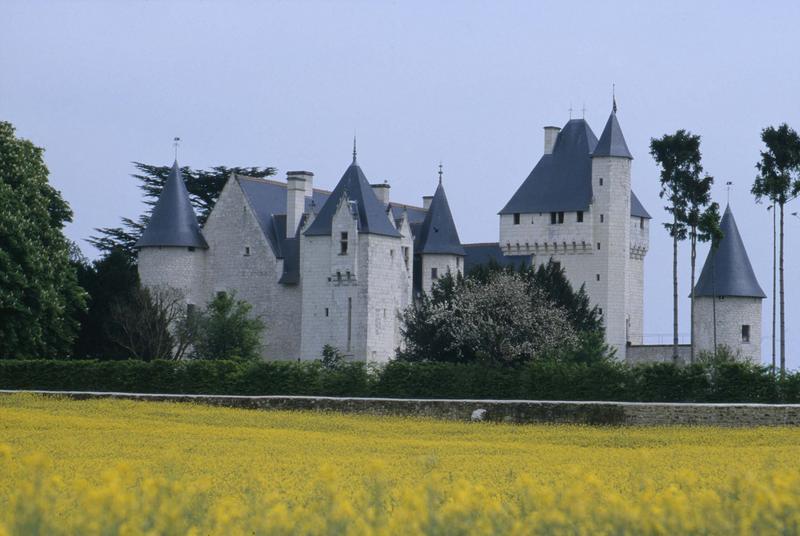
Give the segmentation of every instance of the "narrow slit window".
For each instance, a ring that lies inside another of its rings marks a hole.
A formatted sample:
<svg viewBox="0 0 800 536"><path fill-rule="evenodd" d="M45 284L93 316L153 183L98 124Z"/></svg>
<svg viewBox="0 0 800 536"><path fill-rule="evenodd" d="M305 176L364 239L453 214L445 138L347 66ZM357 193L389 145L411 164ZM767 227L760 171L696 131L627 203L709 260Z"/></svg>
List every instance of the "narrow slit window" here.
<svg viewBox="0 0 800 536"><path fill-rule="evenodd" d="M639 225L640 229L644 229L644 223L645 219L644 217L640 217L639 220Z"/></svg>
<svg viewBox="0 0 800 536"><path fill-rule="evenodd" d="M600 279L600 274L596 274L596 281L598 281L599 283Z"/></svg>
<svg viewBox="0 0 800 536"><path fill-rule="evenodd" d="M603 178L601 178L603 177L599 178L599 185L602 186L603 186Z"/></svg>
<svg viewBox="0 0 800 536"><path fill-rule="evenodd" d="M600 216L600 222L603 223L604 221L604 216L602 213Z"/></svg>
<svg viewBox="0 0 800 536"><path fill-rule="evenodd" d="M347 255L348 251L348 233L346 232L341 232L340 237L340 255Z"/></svg>
<svg viewBox="0 0 800 536"><path fill-rule="evenodd" d="M601 249L601 245L599 241L597 244L597 250L600 250Z"/></svg>
<svg viewBox="0 0 800 536"><path fill-rule="evenodd" d="M245 246L244 251L244 256L250 256L251 254L251 250L249 246Z"/></svg>
<svg viewBox="0 0 800 536"><path fill-rule="evenodd" d="M742 342L745 343L749 343L750 341L750 325L742 325L741 330Z"/></svg>

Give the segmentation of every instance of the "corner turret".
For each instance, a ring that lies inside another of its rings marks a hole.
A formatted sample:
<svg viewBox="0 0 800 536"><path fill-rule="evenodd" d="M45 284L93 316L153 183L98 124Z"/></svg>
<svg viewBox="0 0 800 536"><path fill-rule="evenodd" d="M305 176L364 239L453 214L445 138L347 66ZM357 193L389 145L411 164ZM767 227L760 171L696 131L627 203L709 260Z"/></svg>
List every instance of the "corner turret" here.
<svg viewBox="0 0 800 536"><path fill-rule="evenodd" d="M758 363L761 358L761 324L762 300L766 297L756 278L730 206L725 211L720 225L723 237L716 249L710 252L706 260L695 288L695 347L697 351L713 352L715 344L729 347L740 359Z"/></svg>
<svg viewBox="0 0 800 536"><path fill-rule="evenodd" d="M187 304L198 304L202 302L205 255L208 245L202 234L177 162L175 161L151 215L150 220L141 237L134 246L138 252L138 270L142 284L147 287L167 287L175 289L182 293Z"/></svg>

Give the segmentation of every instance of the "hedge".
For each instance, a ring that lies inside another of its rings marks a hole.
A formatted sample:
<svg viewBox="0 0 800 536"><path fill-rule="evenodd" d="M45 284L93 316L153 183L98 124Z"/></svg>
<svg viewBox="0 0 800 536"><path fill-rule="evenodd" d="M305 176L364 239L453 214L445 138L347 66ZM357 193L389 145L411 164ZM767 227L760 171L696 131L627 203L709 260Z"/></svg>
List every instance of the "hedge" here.
<svg viewBox="0 0 800 536"><path fill-rule="evenodd" d="M392 362L381 367L349 362L334 369L327 369L318 362L154 361L0 360L0 389L76 390L165 393L253 395L291 395L414 398L443 398L697 402L800 403L800 372L790 373L782 380L774 378L767 367L735 363L714 366L694 365L683 367L665 364L632 367L619 363L574 364L551 362L537 362L514 368L492 367L469 364Z"/></svg>

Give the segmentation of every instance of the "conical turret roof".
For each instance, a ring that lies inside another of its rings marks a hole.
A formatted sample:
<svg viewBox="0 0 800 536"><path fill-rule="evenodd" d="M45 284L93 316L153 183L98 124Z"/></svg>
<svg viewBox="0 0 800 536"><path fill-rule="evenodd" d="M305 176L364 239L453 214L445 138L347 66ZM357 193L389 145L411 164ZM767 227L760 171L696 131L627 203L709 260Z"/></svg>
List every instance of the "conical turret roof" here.
<svg viewBox="0 0 800 536"><path fill-rule="evenodd" d="M725 211L720 225L723 237L716 250L709 253L695 288L695 296L731 296L764 298L766 297L755 276L732 212L729 205Z"/></svg>
<svg viewBox="0 0 800 536"><path fill-rule="evenodd" d="M156 204L151 214L149 223L135 246L135 248L165 246L209 248L202 234L177 162L175 161Z"/></svg>
<svg viewBox="0 0 800 536"><path fill-rule="evenodd" d="M369 233L397 237L401 236L389 219L386 206L377 198L354 156L353 162L347 169L337 185L320 210L317 216L305 232L305 236L330 235L332 228L332 221L341 199L346 195L349 201L354 201L357 207L358 229L360 233Z"/></svg>
<svg viewBox="0 0 800 536"><path fill-rule="evenodd" d="M415 246L415 252L430 254L447 254L464 256L466 253L460 242L458 234L443 186L440 182L431 201L430 207L420 228Z"/></svg>
<svg viewBox="0 0 800 536"><path fill-rule="evenodd" d="M612 111L599 140L592 154L592 157L621 157L631 159L633 158L628 148L618 121L616 117L616 112Z"/></svg>

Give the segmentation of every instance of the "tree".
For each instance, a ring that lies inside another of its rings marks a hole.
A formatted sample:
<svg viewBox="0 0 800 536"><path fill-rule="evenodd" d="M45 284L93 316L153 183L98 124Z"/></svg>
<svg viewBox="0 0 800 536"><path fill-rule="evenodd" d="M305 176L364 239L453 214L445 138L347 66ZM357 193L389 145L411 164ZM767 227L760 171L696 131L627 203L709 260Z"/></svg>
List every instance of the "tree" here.
<svg viewBox="0 0 800 536"><path fill-rule="evenodd" d="M188 318L183 294L176 289L165 287L137 287L129 296L120 298L111 304L110 313L114 328L110 333L111 339L126 352L126 357L145 361L158 360L180 360L189 348L195 336L194 323L192 318Z"/></svg>
<svg viewBox="0 0 800 536"><path fill-rule="evenodd" d="M90 237L89 242L100 251L108 253L114 250L122 250L135 262L134 246L149 222L150 210L158 200L172 166L157 166L134 162L137 171L132 176L140 182L139 188L143 191L146 204L151 208L134 220L123 216L121 227L101 228L96 229L98 235ZM216 166L206 170L194 170L186 166L180 169L190 195L191 202L197 214L200 225L204 224L230 175L235 174L261 178L275 174L276 169L272 167L236 167Z"/></svg>
<svg viewBox="0 0 800 536"><path fill-rule="evenodd" d="M536 267L520 265L503 267L494 261L476 266L469 272L468 276L484 283L488 281L493 274L500 272L517 273L528 282L540 290L549 301L564 309L571 324L576 332L598 332L602 335L604 331L602 317L597 306L593 306L583 284L576 292L567 278L564 269L552 259ZM439 286L438 292L449 290L449 287Z"/></svg>
<svg viewBox="0 0 800 536"><path fill-rule="evenodd" d="M761 138L767 149L761 152L761 161L756 164L759 173L754 182L751 192L759 203L764 198L769 199L779 209L779 253L778 268L780 332L780 365L781 377L785 376L785 300L784 277L784 208L786 204L800 195L800 136L785 123L776 128L771 126L762 130Z"/></svg>
<svg viewBox="0 0 800 536"><path fill-rule="evenodd" d="M715 202L711 202L711 187L713 183L713 178L707 174L701 177L702 167L699 162L701 157L699 149L700 136L692 136L697 142L697 151L696 160L693 154L691 160L697 162L684 176L680 185L681 193L686 205L684 223L688 229L688 235L690 243L691 288L690 293L690 317L691 329L690 362L694 362L695 352L695 293L697 242L707 242L720 233L719 224L720 220L719 205Z"/></svg>
<svg viewBox="0 0 800 536"><path fill-rule="evenodd" d="M678 242L687 239L687 203L684 185L691 182L690 177L698 177L702 170L700 163L699 137L680 129L673 135L666 134L660 138L651 138L650 153L660 167L661 199L666 198L668 203L664 209L672 215L672 222L664 224L673 240L673 360L678 361Z"/></svg>
<svg viewBox="0 0 800 536"><path fill-rule="evenodd" d="M77 259L72 263L77 267L79 285L88 293L88 310L80 316L80 330L72 352L73 357L79 359L113 359L127 357L127 352L115 342L114 333L118 328L112 320L111 305L118 299L128 300L139 288L139 279L136 267L124 251L115 249L102 258L91 263L83 259Z"/></svg>
<svg viewBox="0 0 800 536"><path fill-rule="evenodd" d="M436 284L431 295L423 295L420 301L409 307L403 314L404 326L402 332L407 346L399 355L400 360L423 361L478 362L492 364L512 365L554 354L576 346L577 336L568 319L566 311L549 301L539 289L518 274L501 271L491 274L486 282L473 278L458 279L448 275Z"/></svg>
<svg viewBox="0 0 800 536"><path fill-rule="evenodd" d="M193 357L197 359L218 359L255 360L260 358L261 344L261 334L264 329L264 325L260 318L253 318L250 314L252 306L244 300L236 300L235 293L230 293L221 292L209 303L205 310L197 315L196 321Z"/></svg>
<svg viewBox="0 0 800 536"><path fill-rule="evenodd" d="M85 295L78 284L75 268L70 262L70 243L63 234L64 225L72 220L72 212L57 190L48 184L48 170L43 161L43 150L29 141L15 137L15 128L9 122L0 122L0 358L58 358L68 356L78 328L77 316L85 309Z"/></svg>

